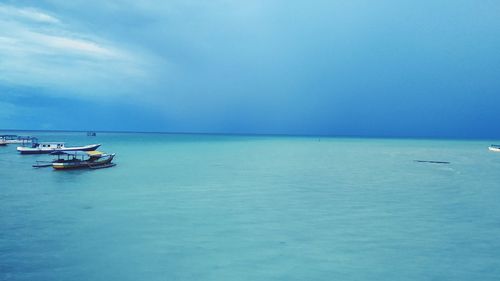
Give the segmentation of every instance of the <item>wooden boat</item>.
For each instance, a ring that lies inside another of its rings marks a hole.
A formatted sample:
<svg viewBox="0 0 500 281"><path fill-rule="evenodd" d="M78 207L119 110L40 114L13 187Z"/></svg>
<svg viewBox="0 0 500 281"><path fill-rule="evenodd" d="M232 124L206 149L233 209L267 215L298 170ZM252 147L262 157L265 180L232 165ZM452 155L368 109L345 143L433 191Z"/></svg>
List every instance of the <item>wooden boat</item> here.
<svg viewBox="0 0 500 281"><path fill-rule="evenodd" d="M86 168L91 169L107 168L116 165L113 163L111 163L115 155L116 154L108 154L98 151L57 151L50 154L59 156L52 163L52 167L57 170L78 169Z"/></svg>
<svg viewBox="0 0 500 281"><path fill-rule="evenodd" d="M487 148L491 151L496 152L500 152L500 145L495 145L493 144Z"/></svg>
<svg viewBox="0 0 500 281"><path fill-rule="evenodd" d="M93 144L84 146L66 147L64 142L39 142L41 143L36 142L29 146L23 146L17 147L17 151L23 154L47 154L56 151L93 151L97 149L101 144Z"/></svg>

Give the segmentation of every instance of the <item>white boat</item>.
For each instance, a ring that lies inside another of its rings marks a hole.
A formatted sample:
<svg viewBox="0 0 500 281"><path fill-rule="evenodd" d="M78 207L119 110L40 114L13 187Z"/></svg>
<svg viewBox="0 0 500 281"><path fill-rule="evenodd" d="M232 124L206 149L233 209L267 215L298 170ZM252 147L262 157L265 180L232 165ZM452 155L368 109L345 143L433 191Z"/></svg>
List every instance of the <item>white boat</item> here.
<svg viewBox="0 0 500 281"><path fill-rule="evenodd" d="M93 144L84 146L66 147L64 142L41 142L39 143L33 143L30 147L24 146L17 147L17 151L23 154L47 154L56 151L93 151L97 149L101 144Z"/></svg>
<svg viewBox="0 0 500 281"><path fill-rule="evenodd" d="M25 144L35 142L38 140L34 137L28 136L6 135L0 135L0 142L7 144Z"/></svg>
<svg viewBox="0 0 500 281"><path fill-rule="evenodd" d="M500 152L500 145L492 145L487 148L491 151L496 152Z"/></svg>

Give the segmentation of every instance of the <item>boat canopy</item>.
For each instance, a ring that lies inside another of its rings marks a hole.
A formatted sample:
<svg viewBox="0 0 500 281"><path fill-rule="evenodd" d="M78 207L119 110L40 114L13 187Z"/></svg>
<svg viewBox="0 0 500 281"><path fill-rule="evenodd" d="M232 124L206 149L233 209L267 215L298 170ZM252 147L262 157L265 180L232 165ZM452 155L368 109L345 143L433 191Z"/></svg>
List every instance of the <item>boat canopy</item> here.
<svg viewBox="0 0 500 281"><path fill-rule="evenodd" d="M86 151L86 154L93 157L99 157L103 155L105 153L98 151Z"/></svg>
<svg viewBox="0 0 500 281"><path fill-rule="evenodd" d="M52 155L65 155L82 156L99 157L103 155L104 155L104 153L99 151L79 151L81 150L75 151L63 151L57 150L50 153Z"/></svg>
<svg viewBox="0 0 500 281"><path fill-rule="evenodd" d="M57 144L55 145L60 144L61 144L61 145L66 143L64 142L37 142L40 144Z"/></svg>
<svg viewBox="0 0 500 281"><path fill-rule="evenodd" d="M56 150L52 152L49 154L54 155L75 155L73 156L79 155L83 156L88 154L84 151L66 151Z"/></svg>

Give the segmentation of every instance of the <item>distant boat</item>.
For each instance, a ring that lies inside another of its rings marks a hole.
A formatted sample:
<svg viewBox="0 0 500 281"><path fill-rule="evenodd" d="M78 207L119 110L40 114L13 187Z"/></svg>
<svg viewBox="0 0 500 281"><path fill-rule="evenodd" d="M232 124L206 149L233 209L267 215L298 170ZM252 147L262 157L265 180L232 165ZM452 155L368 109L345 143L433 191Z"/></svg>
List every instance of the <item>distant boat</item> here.
<svg viewBox="0 0 500 281"><path fill-rule="evenodd" d="M23 146L17 147L17 151L23 154L47 154L56 151L93 151L100 147L100 144L93 144L84 146L66 147L64 142L43 142L39 143L34 143L29 147Z"/></svg>
<svg viewBox="0 0 500 281"><path fill-rule="evenodd" d="M108 154L98 151L57 151L50 154L59 156L52 163L52 167L57 170L74 169L79 169L83 168L94 169L106 168L111 167L117 164L111 163L115 155L116 154Z"/></svg>
<svg viewBox="0 0 500 281"><path fill-rule="evenodd" d="M8 143L4 140L0 139L0 146L6 146L7 144Z"/></svg>
<svg viewBox="0 0 500 281"><path fill-rule="evenodd" d="M96 132L87 132L87 136L96 136Z"/></svg>
<svg viewBox="0 0 500 281"><path fill-rule="evenodd" d="M495 152L500 152L500 145L496 145L492 144L493 145L489 146L489 150Z"/></svg>
<svg viewBox="0 0 500 281"><path fill-rule="evenodd" d="M8 135L0 135L0 143L4 142L6 144L25 144L35 142L37 141L37 138L29 136Z"/></svg>

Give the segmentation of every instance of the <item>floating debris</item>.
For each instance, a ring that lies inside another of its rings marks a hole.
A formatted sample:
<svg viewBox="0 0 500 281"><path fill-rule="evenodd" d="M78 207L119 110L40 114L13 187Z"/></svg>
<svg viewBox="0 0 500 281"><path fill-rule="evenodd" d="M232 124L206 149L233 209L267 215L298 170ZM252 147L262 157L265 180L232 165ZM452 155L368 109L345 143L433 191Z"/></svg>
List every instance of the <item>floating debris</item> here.
<svg viewBox="0 0 500 281"><path fill-rule="evenodd" d="M414 162L425 163L441 164L450 164L450 162L446 161L442 161L426 160L414 160Z"/></svg>

